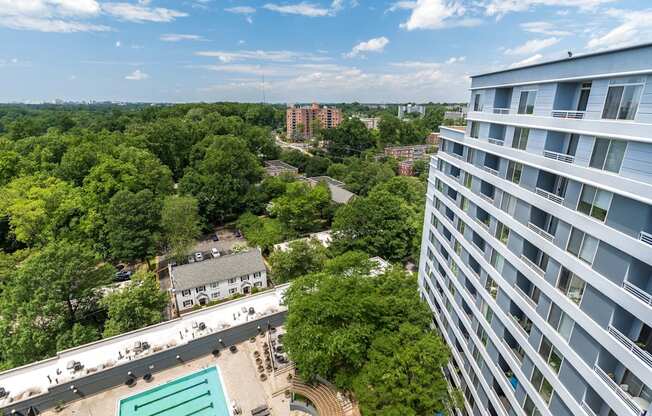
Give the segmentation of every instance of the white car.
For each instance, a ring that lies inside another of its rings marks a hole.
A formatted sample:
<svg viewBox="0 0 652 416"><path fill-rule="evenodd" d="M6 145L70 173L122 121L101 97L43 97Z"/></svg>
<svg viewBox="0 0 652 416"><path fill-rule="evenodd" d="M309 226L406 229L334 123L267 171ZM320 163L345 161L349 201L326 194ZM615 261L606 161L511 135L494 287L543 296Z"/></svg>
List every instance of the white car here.
<svg viewBox="0 0 652 416"><path fill-rule="evenodd" d="M216 248L212 248L211 251L214 258L216 258L220 256L220 253L218 249Z"/></svg>
<svg viewBox="0 0 652 416"><path fill-rule="evenodd" d="M203 256L201 252L197 252L193 255L195 256L195 260L197 261L201 261L203 260Z"/></svg>

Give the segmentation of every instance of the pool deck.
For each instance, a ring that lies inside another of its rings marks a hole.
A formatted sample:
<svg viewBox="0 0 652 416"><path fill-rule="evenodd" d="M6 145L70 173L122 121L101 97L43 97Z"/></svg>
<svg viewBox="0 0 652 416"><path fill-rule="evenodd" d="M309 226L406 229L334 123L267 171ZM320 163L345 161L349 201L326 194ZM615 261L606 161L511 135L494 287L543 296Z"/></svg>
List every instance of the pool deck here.
<svg viewBox="0 0 652 416"><path fill-rule="evenodd" d="M287 376L288 372L267 373L268 379L263 382L259 380L253 354L255 350L261 351L264 340L257 336L255 344L248 341L238 344L238 352L234 354L225 349L217 359L210 355L156 373L149 384L138 378L136 386L130 387L122 385L78 401L69 404L58 414L53 409L42 414L48 416L117 416L119 400L205 368L217 365L221 373L223 386L229 401L235 401L241 408L244 415L251 415L251 410L266 403L270 408L273 416L290 416L289 399L285 398L283 391L289 387Z"/></svg>

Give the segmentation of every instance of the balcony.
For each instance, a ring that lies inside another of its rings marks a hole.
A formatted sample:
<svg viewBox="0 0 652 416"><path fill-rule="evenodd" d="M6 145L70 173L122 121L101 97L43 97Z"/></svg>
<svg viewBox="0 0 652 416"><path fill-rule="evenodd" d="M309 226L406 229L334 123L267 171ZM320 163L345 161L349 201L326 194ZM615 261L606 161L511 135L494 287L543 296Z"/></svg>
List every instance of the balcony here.
<svg viewBox="0 0 652 416"><path fill-rule="evenodd" d="M554 118L576 119L583 119L586 112L582 111L577 111L557 110L553 110L550 115Z"/></svg>
<svg viewBox="0 0 652 416"><path fill-rule="evenodd" d="M543 197L561 205L564 201L564 198L543 189L537 187L536 189L535 187L535 192L539 195Z"/></svg>
<svg viewBox="0 0 652 416"><path fill-rule="evenodd" d="M482 169L496 176L500 175L499 174L499 171L495 169L488 166L483 166Z"/></svg>
<svg viewBox="0 0 652 416"><path fill-rule="evenodd" d="M652 234L642 231L641 231L639 235L639 240L649 245L652 245Z"/></svg>
<svg viewBox="0 0 652 416"><path fill-rule="evenodd" d="M596 373L610 389L612 389L627 406L631 411L633 415L639 416L643 416L643 411L633 399L630 395L623 391L613 379L607 375L598 365L594 365L594 370Z"/></svg>
<svg viewBox="0 0 652 416"><path fill-rule="evenodd" d="M637 357L650 367L652 367L652 355L648 352L644 350L614 327L610 325L608 328L608 332L631 352Z"/></svg>
<svg viewBox="0 0 652 416"><path fill-rule="evenodd" d="M510 114L510 108L500 108L494 107L489 110L494 114Z"/></svg>
<svg viewBox="0 0 652 416"><path fill-rule="evenodd" d="M513 286L517 293L522 297L535 309L537 305L532 298L523 291L517 283L514 283Z"/></svg>
<svg viewBox="0 0 652 416"><path fill-rule="evenodd" d="M596 414L589 406L585 401L582 401L581 406L588 416L597 416Z"/></svg>
<svg viewBox="0 0 652 416"><path fill-rule="evenodd" d="M554 240L554 236L547 232L542 229L533 223L532 222L528 222L528 228L529 228L536 233L547 240L551 242Z"/></svg>
<svg viewBox="0 0 652 416"><path fill-rule="evenodd" d="M547 150L543 150L543 156L547 158L567 163L571 164L574 163L575 156L570 155L556 152Z"/></svg>
<svg viewBox="0 0 652 416"><path fill-rule="evenodd" d="M476 217L474 217L474 220L478 223L484 227L488 229L490 225L489 220L481 220L480 218ZM480 248L479 245L478 248Z"/></svg>
<svg viewBox="0 0 652 416"><path fill-rule="evenodd" d="M624 279L623 284L623 288L629 293L640 300L647 305L652 306L652 295L651 295L639 288L635 285Z"/></svg>
<svg viewBox="0 0 652 416"><path fill-rule="evenodd" d="M492 138L488 138L488 142L495 145L502 146L504 145L504 140Z"/></svg>
<svg viewBox="0 0 652 416"><path fill-rule="evenodd" d="M531 269L532 269L538 274L543 277L545 275L545 271L535 263L522 253L521 258Z"/></svg>

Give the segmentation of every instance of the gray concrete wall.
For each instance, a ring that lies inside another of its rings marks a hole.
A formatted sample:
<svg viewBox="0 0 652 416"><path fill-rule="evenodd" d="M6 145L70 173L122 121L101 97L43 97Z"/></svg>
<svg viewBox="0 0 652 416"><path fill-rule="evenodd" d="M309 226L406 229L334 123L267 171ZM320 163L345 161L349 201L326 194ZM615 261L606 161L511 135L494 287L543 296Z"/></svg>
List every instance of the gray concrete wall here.
<svg viewBox="0 0 652 416"><path fill-rule="evenodd" d="M146 373L155 373L178 365L184 361L190 361L208 355L216 348L223 349L218 342L220 338L227 347L247 340L258 333L257 327L278 326L283 325L287 312L283 311L272 315L199 338L193 340L185 344L166 350L108 369L65 383L53 386L44 394L15 403L0 409L0 414L9 414L14 410L20 414L26 414L28 409L32 407L39 412L55 407L60 402L66 403L85 398L122 384L127 380L127 372L131 371L135 377L140 378ZM78 389L78 394L73 393L73 389ZM176 360L177 354L181 360Z"/></svg>

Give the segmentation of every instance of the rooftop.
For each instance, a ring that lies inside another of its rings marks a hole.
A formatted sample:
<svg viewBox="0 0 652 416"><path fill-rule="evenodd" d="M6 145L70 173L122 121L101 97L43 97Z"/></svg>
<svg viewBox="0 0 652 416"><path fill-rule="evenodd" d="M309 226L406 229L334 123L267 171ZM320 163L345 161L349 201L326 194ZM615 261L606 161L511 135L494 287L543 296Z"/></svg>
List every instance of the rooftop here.
<svg viewBox="0 0 652 416"><path fill-rule="evenodd" d="M262 255L259 249L250 249L250 250L218 257L201 261L178 266L171 269L172 286L176 290L184 290L198 287L211 283L266 270Z"/></svg>
<svg viewBox="0 0 652 416"><path fill-rule="evenodd" d="M347 203L356 195L349 191L344 188L345 184L332 178L328 176L319 176L315 177L305 178L310 184L316 184L320 182L326 182L331 192L331 198L334 202L339 203Z"/></svg>
<svg viewBox="0 0 652 416"><path fill-rule="evenodd" d="M264 162L265 167L269 168L282 169L297 169L297 168L281 160L268 160Z"/></svg>

